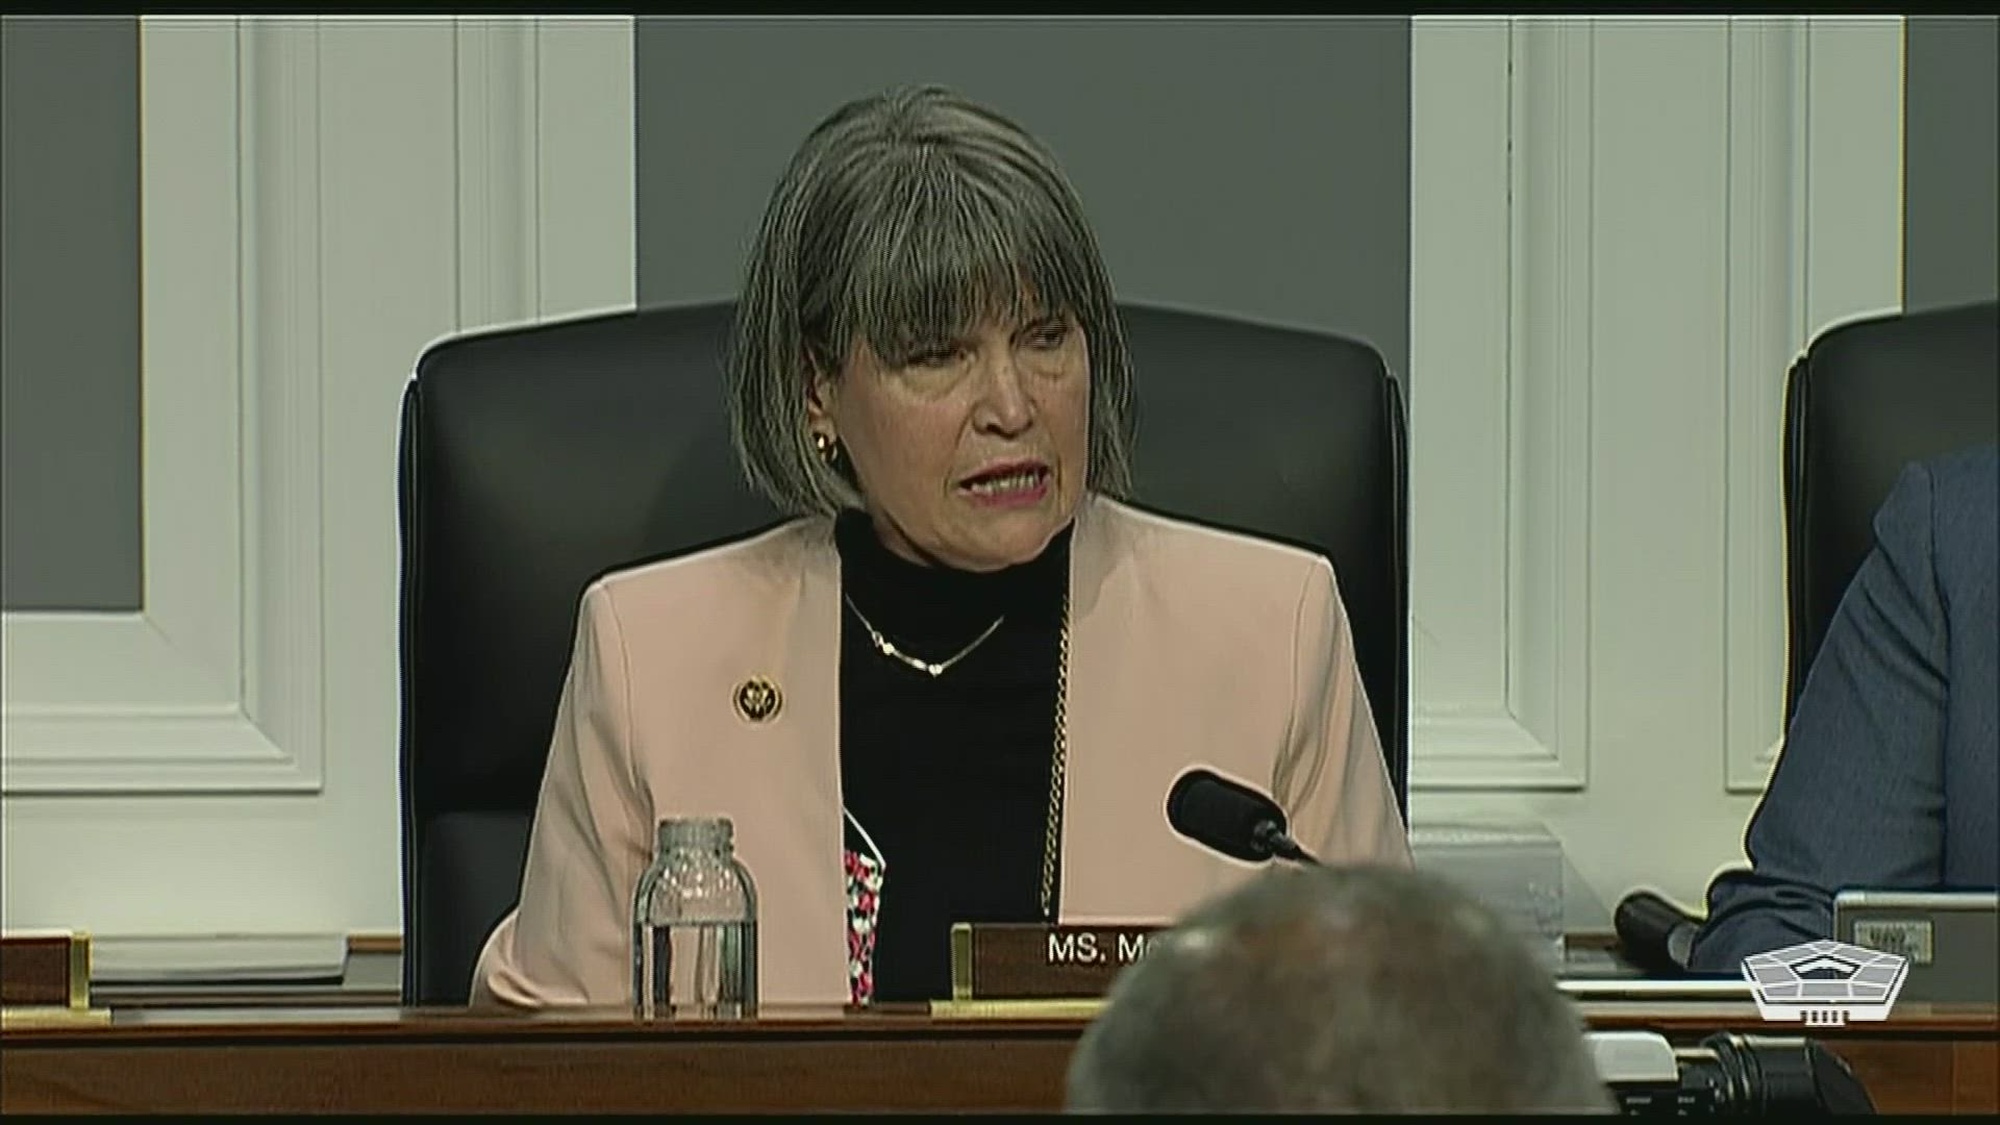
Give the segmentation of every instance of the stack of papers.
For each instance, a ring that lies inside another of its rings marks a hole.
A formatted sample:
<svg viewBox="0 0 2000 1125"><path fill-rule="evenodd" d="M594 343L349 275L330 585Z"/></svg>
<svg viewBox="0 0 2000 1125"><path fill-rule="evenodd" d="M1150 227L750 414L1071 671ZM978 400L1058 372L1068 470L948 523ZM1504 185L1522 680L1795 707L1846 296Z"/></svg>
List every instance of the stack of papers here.
<svg viewBox="0 0 2000 1125"><path fill-rule="evenodd" d="M341 980L346 968L347 942L343 934L211 934L205 935L93 936L91 977L94 984L272 983Z"/></svg>
<svg viewBox="0 0 2000 1125"><path fill-rule="evenodd" d="M1690 979L1566 979L1558 981L1558 987L1565 994L1577 1000L1738 1000L1749 1001L1754 998L1747 980L1719 978L1694 978Z"/></svg>

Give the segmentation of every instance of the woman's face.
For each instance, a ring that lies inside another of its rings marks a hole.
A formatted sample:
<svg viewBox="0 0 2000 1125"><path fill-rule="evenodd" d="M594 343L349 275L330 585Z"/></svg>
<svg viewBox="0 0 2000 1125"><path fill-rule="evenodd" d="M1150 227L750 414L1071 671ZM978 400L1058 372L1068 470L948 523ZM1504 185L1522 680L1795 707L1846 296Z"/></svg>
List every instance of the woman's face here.
<svg viewBox="0 0 2000 1125"><path fill-rule="evenodd" d="M863 338L855 340L838 377L816 376L809 402L809 423L815 432L841 441L879 536L890 550L912 561L976 571L995 570L1034 559L1073 517L1084 490L1088 458L1090 371L1088 340L1073 317L1037 314L1017 324L991 320L964 337L940 343L910 356L878 356Z"/></svg>

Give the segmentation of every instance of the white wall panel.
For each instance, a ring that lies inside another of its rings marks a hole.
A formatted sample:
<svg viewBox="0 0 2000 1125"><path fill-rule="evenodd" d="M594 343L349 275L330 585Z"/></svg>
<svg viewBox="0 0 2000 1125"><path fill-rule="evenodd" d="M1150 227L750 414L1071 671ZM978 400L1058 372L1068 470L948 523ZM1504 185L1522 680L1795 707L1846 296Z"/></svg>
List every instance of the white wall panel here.
<svg viewBox="0 0 2000 1125"><path fill-rule="evenodd" d="M1740 838L1781 730L1784 655L1780 453L1784 370L1812 335L1836 322L1900 306L1901 20L1893 18L1416 18L1413 29L1412 566L1414 631L1413 822L1463 819L1543 822L1563 840L1572 866L1573 924L1604 924L1608 905L1637 884L1661 887L1694 905L1716 867L1741 860Z"/></svg>
<svg viewBox="0 0 2000 1125"><path fill-rule="evenodd" d="M147 18L142 21L146 601L141 615L5 615L3 924L82 926L103 934L390 930L400 928L397 720L396 446L399 398L419 353L458 331L632 306L630 19Z"/></svg>

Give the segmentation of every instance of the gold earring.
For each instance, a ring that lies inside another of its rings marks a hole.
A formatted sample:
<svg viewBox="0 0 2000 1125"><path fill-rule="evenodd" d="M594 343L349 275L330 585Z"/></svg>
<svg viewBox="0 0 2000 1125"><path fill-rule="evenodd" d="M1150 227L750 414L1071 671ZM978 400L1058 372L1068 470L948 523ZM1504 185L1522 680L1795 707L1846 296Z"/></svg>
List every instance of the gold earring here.
<svg viewBox="0 0 2000 1125"><path fill-rule="evenodd" d="M815 432L812 439L816 452L824 462L830 465L837 459L837 440L834 436L821 432Z"/></svg>

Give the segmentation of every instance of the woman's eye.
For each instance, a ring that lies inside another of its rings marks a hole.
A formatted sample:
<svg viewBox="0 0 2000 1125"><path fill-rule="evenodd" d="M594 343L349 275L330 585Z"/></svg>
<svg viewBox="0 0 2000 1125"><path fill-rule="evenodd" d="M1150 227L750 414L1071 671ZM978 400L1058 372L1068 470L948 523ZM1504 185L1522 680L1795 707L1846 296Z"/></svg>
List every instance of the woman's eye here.
<svg viewBox="0 0 2000 1125"><path fill-rule="evenodd" d="M1070 329L1065 325L1050 325L1034 330L1029 337L1030 345L1039 349L1051 350L1061 347L1067 336Z"/></svg>
<svg viewBox="0 0 2000 1125"><path fill-rule="evenodd" d="M910 365L921 367L938 367L947 366L958 357L958 349L951 347L942 347L920 352L911 358Z"/></svg>

